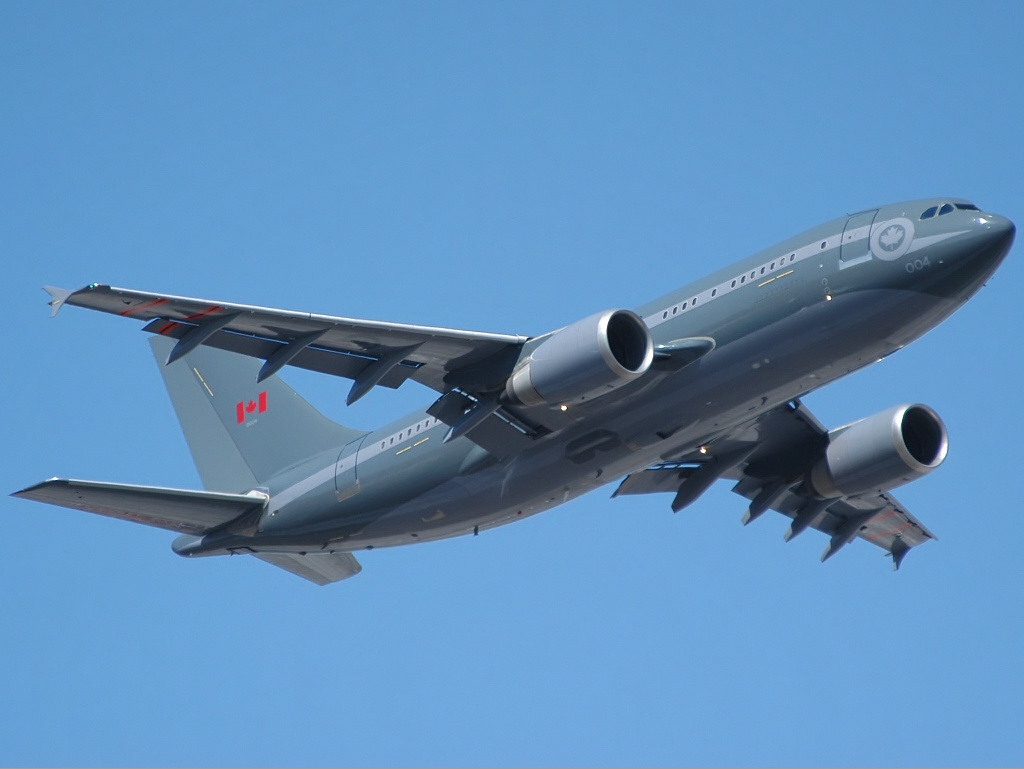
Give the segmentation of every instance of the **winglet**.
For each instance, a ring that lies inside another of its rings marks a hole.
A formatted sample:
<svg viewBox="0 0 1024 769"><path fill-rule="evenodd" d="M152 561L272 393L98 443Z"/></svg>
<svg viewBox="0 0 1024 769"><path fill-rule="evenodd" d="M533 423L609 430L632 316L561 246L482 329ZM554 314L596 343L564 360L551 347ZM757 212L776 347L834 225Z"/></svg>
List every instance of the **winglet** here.
<svg viewBox="0 0 1024 769"><path fill-rule="evenodd" d="M43 286L44 290L50 295L51 299L48 304L51 308L51 317L55 317L68 298L75 292L71 290L64 289L52 286Z"/></svg>
<svg viewBox="0 0 1024 769"><path fill-rule="evenodd" d="M901 564L906 555L910 551L910 547L905 544L900 538L895 539L890 549L890 553L893 563L893 570L895 571L899 570Z"/></svg>

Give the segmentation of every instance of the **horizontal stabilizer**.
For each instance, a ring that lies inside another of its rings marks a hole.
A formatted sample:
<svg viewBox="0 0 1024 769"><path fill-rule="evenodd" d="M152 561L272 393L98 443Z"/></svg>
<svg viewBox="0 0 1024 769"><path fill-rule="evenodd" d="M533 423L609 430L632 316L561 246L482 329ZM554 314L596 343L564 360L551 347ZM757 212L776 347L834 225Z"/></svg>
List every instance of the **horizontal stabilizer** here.
<svg viewBox="0 0 1024 769"><path fill-rule="evenodd" d="M361 572L361 566L351 553L316 553L312 554L286 553L256 553L256 557L261 560L322 586L348 578Z"/></svg>
<svg viewBox="0 0 1024 769"><path fill-rule="evenodd" d="M225 493L54 478L12 494L12 496L33 500L144 524L181 533L197 535L265 507L269 499L267 494L256 491L240 494Z"/></svg>

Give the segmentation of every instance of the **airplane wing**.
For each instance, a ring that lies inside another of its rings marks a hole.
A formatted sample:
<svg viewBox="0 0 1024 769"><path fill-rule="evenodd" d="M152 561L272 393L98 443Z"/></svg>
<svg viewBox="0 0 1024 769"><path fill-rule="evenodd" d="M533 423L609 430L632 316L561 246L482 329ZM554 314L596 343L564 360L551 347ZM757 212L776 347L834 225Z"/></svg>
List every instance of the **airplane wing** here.
<svg viewBox="0 0 1024 769"><path fill-rule="evenodd" d="M796 401L766 413L745 427L712 443L717 456L738 458L719 474L705 472L711 469L706 457L697 451L626 477L613 496L666 492L682 494L688 485L697 485L702 492L718 476L736 481L733 491L751 501L742 521L746 525L770 508L794 520L784 538L788 541L809 527L829 535L830 540L822 555L823 562L856 537L860 537L884 549L893 559L894 568L898 568L909 549L936 537L888 492L873 492L845 498L825 500L803 494L801 480L828 445L828 432L802 404ZM710 478L706 485L700 484L702 471Z"/></svg>
<svg viewBox="0 0 1024 769"><path fill-rule="evenodd" d="M342 580L358 574L362 567L350 553L317 553L311 554L289 553L256 553L255 557L265 562L288 571L321 586Z"/></svg>
<svg viewBox="0 0 1024 769"><path fill-rule="evenodd" d="M54 315L64 303L148 322L143 330L179 340L169 357L169 363L203 344L265 360L258 382L289 365L355 380L347 400L351 404L377 384L394 389L410 378L444 394L457 386L472 392L494 389L506 380L528 337L348 318L144 292L96 284L72 291L46 286Z"/></svg>
<svg viewBox="0 0 1024 769"><path fill-rule="evenodd" d="M54 478L14 493L12 496L33 500L144 524L185 534L198 535L219 527L225 527L234 522L253 526L269 500L269 495L256 491L240 494L187 490L159 487Z"/></svg>

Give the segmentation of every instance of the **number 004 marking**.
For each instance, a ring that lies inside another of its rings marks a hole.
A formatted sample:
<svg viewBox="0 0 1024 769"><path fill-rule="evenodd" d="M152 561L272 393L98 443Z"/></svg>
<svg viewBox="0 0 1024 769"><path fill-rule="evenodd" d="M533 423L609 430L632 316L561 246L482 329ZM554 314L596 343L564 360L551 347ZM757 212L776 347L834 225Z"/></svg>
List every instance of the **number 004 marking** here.
<svg viewBox="0 0 1024 769"><path fill-rule="evenodd" d="M922 259L917 259L909 261L905 264L905 268L908 273L913 273L927 268L931 266L930 260L927 256Z"/></svg>

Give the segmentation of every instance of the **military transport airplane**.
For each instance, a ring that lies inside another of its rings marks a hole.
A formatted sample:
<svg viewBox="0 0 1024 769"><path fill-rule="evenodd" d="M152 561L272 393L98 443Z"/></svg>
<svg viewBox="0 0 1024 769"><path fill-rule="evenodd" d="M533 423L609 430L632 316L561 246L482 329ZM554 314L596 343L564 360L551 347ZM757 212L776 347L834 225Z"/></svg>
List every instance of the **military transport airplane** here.
<svg viewBox="0 0 1024 769"><path fill-rule="evenodd" d="M985 283L1007 255L1016 233L1012 222L961 199L944 198L887 205L828 222L637 309L601 311L562 329L534 337L361 320L157 294L93 284L73 292L49 287L53 315L66 303L144 321L205 491L52 478L13 495L173 530L180 534L171 547L182 556L246 553L322 585L360 572L353 551L466 535L530 516L621 478L615 495L667 492L678 512L723 477L748 501L744 525L771 509L791 518L786 541L812 527L829 536L822 561L858 537L886 550L897 569L909 549L934 537L889 491L934 470L947 456L947 432L937 413L923 405L900 405L830 432L799 402L802 395L895 352L946 318ZM368 433L326 419L275 375L287 364L350 379L349 405L377 385L395 389L409 378L440 393L430 406Z"/></svg>

